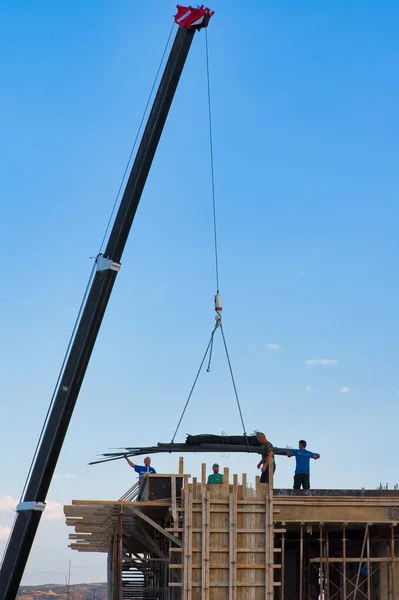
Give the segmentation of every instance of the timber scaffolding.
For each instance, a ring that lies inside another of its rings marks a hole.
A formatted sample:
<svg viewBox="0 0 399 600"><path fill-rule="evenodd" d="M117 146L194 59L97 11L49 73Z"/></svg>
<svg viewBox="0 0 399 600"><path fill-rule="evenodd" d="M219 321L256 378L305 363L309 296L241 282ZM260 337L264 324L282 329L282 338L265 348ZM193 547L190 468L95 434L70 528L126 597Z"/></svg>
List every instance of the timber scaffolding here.
<svg viewBox="0 0 399 600"><path fill-rule="evenodd" d="M229 469L224 469L222 485L206 485L207 469L203 463L201 481L184 473L183 458L179 460L179 474L147 475L118 501L75 500L64 508L67 525L75 527L75 533L70 534L71 548L83 552L108 552L108 600L181 600L399 600L399 492L395 490L322 490L297 491L278 489L260 483L256 476L254 488L247 485L247 474L242 474L240 484L236 473L229 484Z"/></svg>

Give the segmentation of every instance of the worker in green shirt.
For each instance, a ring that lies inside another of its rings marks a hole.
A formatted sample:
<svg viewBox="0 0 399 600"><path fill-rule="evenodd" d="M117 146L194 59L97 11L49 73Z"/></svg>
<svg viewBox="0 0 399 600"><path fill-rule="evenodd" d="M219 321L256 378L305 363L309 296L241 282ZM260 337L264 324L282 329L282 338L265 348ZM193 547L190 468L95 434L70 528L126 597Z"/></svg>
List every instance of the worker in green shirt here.
<svg viewBox="0 0 399 600"><path fill-rule="evenodd" d="M222 484L223 482L223 474L219 473L219 465L215 462L212 467L213 471L213 474L209 474L207 482L209 484Z"/></svg>

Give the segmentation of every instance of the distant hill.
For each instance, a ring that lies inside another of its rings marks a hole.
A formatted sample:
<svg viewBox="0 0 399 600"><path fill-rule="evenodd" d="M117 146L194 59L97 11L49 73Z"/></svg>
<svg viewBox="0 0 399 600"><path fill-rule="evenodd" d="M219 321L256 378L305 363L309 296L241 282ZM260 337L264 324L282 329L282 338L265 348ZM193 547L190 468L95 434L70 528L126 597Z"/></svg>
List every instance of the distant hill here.
<svg viewBox="0 0 399 600"><path fill-rule="evenodd" d="M52 584L48 584L37 586L21 586L18 593L17 600L108 600L107 599L106 583L92 583L90 584L81 584L71 585L69 589L69 599L66 590L66 585Z"/></svg>

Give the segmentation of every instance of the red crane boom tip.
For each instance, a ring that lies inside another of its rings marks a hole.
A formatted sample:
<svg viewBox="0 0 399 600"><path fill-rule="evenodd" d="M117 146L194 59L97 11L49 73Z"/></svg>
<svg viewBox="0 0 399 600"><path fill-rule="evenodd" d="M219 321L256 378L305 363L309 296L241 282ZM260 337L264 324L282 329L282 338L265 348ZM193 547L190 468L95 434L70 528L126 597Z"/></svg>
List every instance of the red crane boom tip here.
<svg viewBox="0 0 399 600"><path fill-rule="evenodd" d="M211 10L203 5L199 7L195 8L190 6L185 6L177 5L178 12L174 17L177 25L182 28L194 28L198 30L202 28L207 27L210 19L214 15L214 11Z"/></svg>

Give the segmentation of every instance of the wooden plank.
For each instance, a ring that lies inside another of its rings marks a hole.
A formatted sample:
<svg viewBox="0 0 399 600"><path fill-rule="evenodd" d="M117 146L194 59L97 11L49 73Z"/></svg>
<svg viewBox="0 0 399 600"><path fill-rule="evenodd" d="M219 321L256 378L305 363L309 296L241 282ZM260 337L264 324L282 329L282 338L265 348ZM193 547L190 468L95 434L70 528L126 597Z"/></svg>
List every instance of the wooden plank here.
<svg viewBox="0 0 399 600"><path fill-rule="evenodd" d="M248 528L246 529L237 529L237 533L265 533L264 528ZM230 530L227 528L212 528L212 533L226 533L228 534ZM172 528L165 528L164 530L169 532L174 531L182 532L184 530L181 528L176 529ZM192 528L192 533L202 533L202 527ZM252 514L251 512L246 514ZM275 532L280 530L274 530Z"/></svg>
<svg viewBox="0 0 399 600"><path fill-rule="evenodd" d="M354 558L350 557L345 557L345 559L342 557L317 557L309 559L309 563L324 563L328 562L333 563L363 563L367 561L367 559L363 557L358 557ZM380 563L391 562L391 557L370 557L368 561L375 563ZM399 557L395 557L395 562L399 562Z"/></svg>
<svg viewBox="0 0 399 600"><path fill-rule="evenodd" d="M229 600L236 600L237 596L237 574L236 570L237 566L237 487L235 483L233 486L233 490L229 495L229 526L230 530L229 535Z"/></svg>
<svg viewBox="0 0 399 600"><path fill-rule="evenodd" d="M245 570L255 569L258 570L265 570L265 563L255 563L251 564L241 563L236 563L236 569ZM223 563L209 563L209 569L225 570L229 570L230 566ZM174 564L169 564L169 568L173 569L178 568L183 569L184 565L180 563ZM203 568L201 563L192 563L192 569L198 570ZM281 565L276 564L271 566L276 569L281 568ZM228 586L230 590L230 582ZM202 589L202 583L201 586Z"/></svg>
<svg viewBox="0 0 399 600"><path fill-rule="evenodd" d="M192 523L192 495L189 490L188 495L188 507L185 517L188 522L188 544L187 563L186 567L187 571L187 600L192 600L192 534L193 530Z"/></svg>
<svg viewBox="0 0 399 600"><path fill-rule="evenodd" d="M193 500L194 502L197 498L197 477L193 477L192 482L192 488ZM200 511L203 509L199 508L198 509L194 509Z"/></svg>
<svg viewBox="0 0 399 600"><path fill-rule="evenodd" d="M166 499L162 501L145 501L147 502L139 501L135 502L127 501L112 501L102 500L98 501L92 500L72 500L72 506L92 506L97 508L99 504L107 508L114 506L114 507L125 506L161 506L159 507L170 505L170 500Z"/></svg>
<svg viewBox="0 0 399 600"><path fill-rule="evenodd" d="M182 545L180 540L174 536L169 533L170 532L159 525L159 524L146 515L141 511L132 507L133 513L149 524L161 533L171 541L176 544L180 546ZM172 528L172 532L176 530Z"/></svg>
<svg viewBox="0 0 399 600"><path fill-rule="evenodd" d="M173 526L174 528L178 526L178 516L177 512L176 493L176 476L172 474L171 481L171 499L172 503L171 508L172 514Z"/></svg>
<svg viewBox="0 0 399 600"><path fill-rule="evenodd" d="M242 498L245 499L247 495L247 475L248 474L244 473L242 475Z"/></svg>
<svg viewBox="0 0 399 600"><path fill-rule="evenodd" d="M264 506L265 540L265 564L266 568L265 573L265 581L264 596L265 600L269 600L269 589L271 573L270 568L271 563L270 548L271 546L269 538L271 531L269 520L269 496L266 489L265 505ZM270 464L269 469L269 474L272 469ZM272 546L274 548L274 541Z"/></svg>
<svg viewBox="0 0 399 600"><path fill-rule="evenodd" d="M229 483L229 467L224 467L223 476L223 485L225 489L228 489Z"/></svg>
<svg viewBox="0 0 399 600"><path fill-rule="evenodd" d="M201 482L202 484L206 484L207 482L207 468L206 463L202 463L201 466Z"/></svg>
<svg viewBox="0 0 399 600"><path fill-rule="evenodd" d="M253 553L263 553L265 552L265 548L237 548L237 554L250 552ZM219 552L223 553L227 553L229 551L228 548L224 547L220 547L212 546L212 552L215 553ZM202 548L193 548L192 551L194 553L198 553L202 552ZM214 530L212 530L213 534ZM176 550L180 550L178 549L176 548Z"/></svg>
<svg viewBox="0 0 399 600"><path fill-rule="evenodd" d="M201 565L202 571L201 576L202 588L202 592L201 596L202 600L209 600L209 580L210 558L210 491L203 487L204 495L202 502L202 540Z"/></svg>
<svg viewBox="0 0 399 600"><path fill-rule="evenodd" d="M256 509L237 509L238 514L239 513L243 513L247 514L248 510L252 513L264 514L264 509L256 508ZM229 512L227 505L226 508L214 508L212 509L212 513L223 513L228 514ZM202 513L202 508L193 508L193 512L196 513ZM263 503L264 505L264 500Z"/></svg>
<svg viewBox="0 0 399 600"><path fill-rule="evenodd" d="M122 598L122 582L123 560L123 511L124 509L122 505L120 508L120 513L118 519L118 598Z"/></svg>
<svg viewBox="0 0 399 600"><path fill-rule="evenodd" d="M188 555L188 512L189 508L188 504L189 488L185 486L183 490L184 508L184 514L183 553L183 563L184 567L183 572L183 600L187 600L188 596Z"/></svg>
<svg viewBox="0 0 399 600"><path fill-rule="evenodd" d="M252 587L253 588L260 587L264 588L264 582L238 582L237 585L238 588L249 588L250 591ZM228 588L228 582L210 582L210 588ZM193 588L197 587L201 588L201 583L195 582L192 585ZM216 596L212 595L214 599Z"/></svg>
<svg viewBox="0 0 399 600"><path fill-rule="evenodd" d="M184 473L184 457L179 457L179 475L183 475Z"/></svg>

